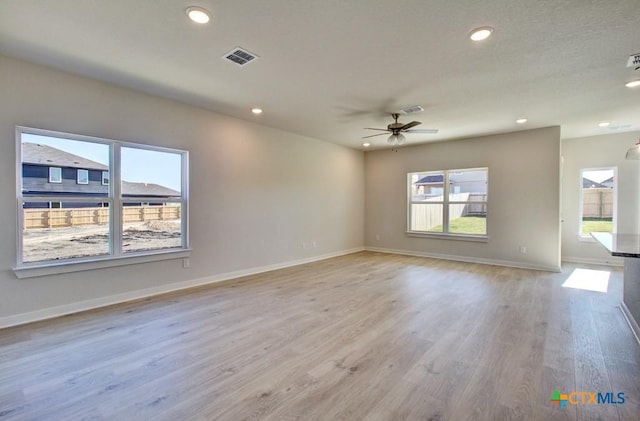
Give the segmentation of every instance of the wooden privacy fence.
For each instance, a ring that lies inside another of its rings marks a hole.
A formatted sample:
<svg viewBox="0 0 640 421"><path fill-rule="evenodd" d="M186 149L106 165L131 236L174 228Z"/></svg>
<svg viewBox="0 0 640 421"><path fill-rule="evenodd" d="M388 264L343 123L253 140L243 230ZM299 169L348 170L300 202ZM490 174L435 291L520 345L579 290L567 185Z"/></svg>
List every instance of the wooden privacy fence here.
<svg viewBox="0 0 640 421"><path fill-rule="evenodd" d="M444 200L442 196L427 199L420 204L412 203L411 215L412 219L411 224L411 229L418 231L426 231L443 223L443 205L440 203ZM466 216L486 216L486 205L487 195L475 193L459 193L450 195L450 201L466 201L467 203L449 204L449 221ZM470 202L480 202L478 203L469 203Z"/></svg>
<svg viewBox="0 0 640 421"><path fill-rule="evenodd" d="M180 219L180 206L174 206L127 206L123 207L123 222L139 222L159 220L173 220Z"/></svg>
<svg viewBox="0 0 640 421"><path fill-rule="evenodd" d="M24 209L24 229L43 228L49 228L68 227L86 225L100 225L107 224L109 219L109 208L103 207L90 208L72 208L38 209ZM180 219L180 206L125 206L123 209L123 222L139 222L165 220L176 220Z"/></svg>
<svg viewBox="0 0 640 421"><path fill-rule="evenodd" d="M583 196L583 218L612 218L613 214L613 190L609 188L587 188L582 190Z"/></svg>

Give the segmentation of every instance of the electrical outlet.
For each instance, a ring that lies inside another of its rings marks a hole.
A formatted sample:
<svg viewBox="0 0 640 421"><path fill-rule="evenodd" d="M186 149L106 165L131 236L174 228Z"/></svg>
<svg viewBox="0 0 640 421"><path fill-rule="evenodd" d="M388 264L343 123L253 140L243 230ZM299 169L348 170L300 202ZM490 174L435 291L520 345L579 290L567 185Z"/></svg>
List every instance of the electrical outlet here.
<svg viewBox="0 0 640 421"><path fill-rule="evenodd" d="M315 248L317 247L317 242L314 240L312 243L312 247Z"/></svg>
<svg viewBox="0 0 640 421"><path fill-rule="evenodd" d="M190 266L190 262L189 258L184 258L182 262L183 264L183 268L189 268Z"/></svg>
<svg viewBox="0 0 640 421"><path fill-rule="evenodd" d="M526 246L522 245L520 246L519 247L519 252L525 254L527 253L527 249Z"/></svg>

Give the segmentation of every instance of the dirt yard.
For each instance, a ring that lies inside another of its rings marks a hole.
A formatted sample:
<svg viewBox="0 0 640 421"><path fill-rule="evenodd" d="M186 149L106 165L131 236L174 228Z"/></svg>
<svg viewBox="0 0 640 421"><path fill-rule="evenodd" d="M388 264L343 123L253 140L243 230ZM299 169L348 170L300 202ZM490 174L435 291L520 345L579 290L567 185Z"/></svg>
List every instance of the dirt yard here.
<svg viewBox="0 0 640 421"><path fill-rule="evenodd" d="M104 225L88 225L82 226L58 228L32 229L25 230L23 238L23 262L31 262L103 255L108 253L108 227ZM130 252L181 247L181 238L180 221L145 221L147 222L128 223L124 225L123 240L123 252Z"/></svg>

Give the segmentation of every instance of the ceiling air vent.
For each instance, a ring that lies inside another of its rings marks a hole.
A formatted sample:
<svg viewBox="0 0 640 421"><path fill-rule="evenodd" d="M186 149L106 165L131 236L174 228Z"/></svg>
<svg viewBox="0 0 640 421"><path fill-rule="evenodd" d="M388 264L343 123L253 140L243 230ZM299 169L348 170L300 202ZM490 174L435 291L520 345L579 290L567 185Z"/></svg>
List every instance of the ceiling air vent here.
<svg viewBox="0 0 640 421"><path fill-rule="evenodd" d="M400 110L399 114L405 114L403 115L422 112L425 111L423 107L419 105L415 105L413 106L405 107Z"/></svg>
<svg viewBox="0 0 640 421"><path fill-rule="evenodd" d="M259 57L257 55L237 46L229 52L223 56L223 58L236 64L240 66L244 66Z"/></svg>

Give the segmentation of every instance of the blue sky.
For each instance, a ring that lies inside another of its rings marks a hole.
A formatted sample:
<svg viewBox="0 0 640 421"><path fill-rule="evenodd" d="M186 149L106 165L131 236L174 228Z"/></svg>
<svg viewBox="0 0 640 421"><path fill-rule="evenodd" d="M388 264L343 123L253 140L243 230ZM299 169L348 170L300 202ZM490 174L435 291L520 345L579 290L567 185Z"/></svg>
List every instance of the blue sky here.
<svg viewBox="0 0 640 421"><path fill-rule="evenodd" d="M608 179L614 176L614 170L590 170L588 171L583 171L583 177L588 179L599 183Z"/></svg>
<svg viewBox="0 0 640 421"><path fill-rule="evenodd" d="M132 148L121 147L122 180L132 182L155 183L181 192L181 158L179 154ZM22 133L22 142L43 144L80 156L105 165L109 165L109 146L103 144L79 141Z"/></svg>

